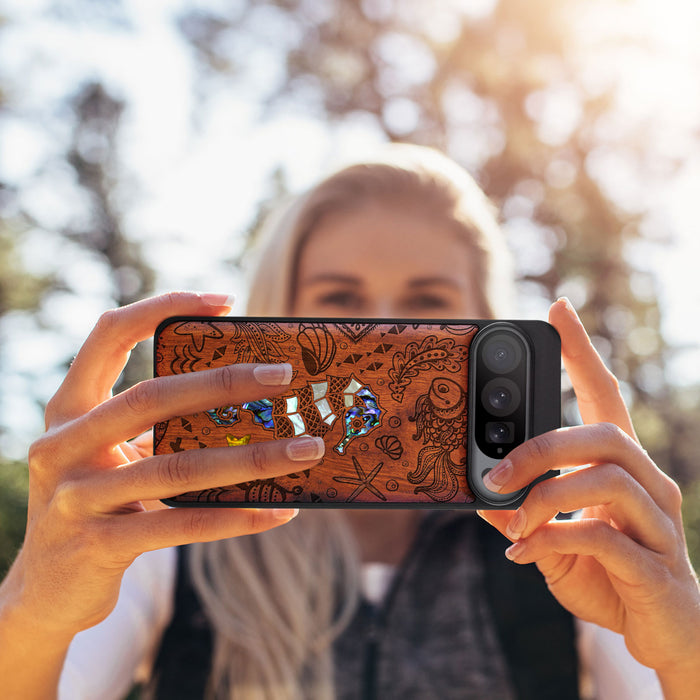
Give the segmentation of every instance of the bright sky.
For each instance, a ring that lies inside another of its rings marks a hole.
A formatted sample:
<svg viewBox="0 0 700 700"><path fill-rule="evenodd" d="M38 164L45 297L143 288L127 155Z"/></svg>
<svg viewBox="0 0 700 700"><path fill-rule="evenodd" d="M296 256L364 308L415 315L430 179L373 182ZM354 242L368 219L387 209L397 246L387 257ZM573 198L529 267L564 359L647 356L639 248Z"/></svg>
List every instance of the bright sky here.
<svg viewBox="0 0 700 700"><path fill-rule="evenodd" d="M19 184L33 176L65 136L55 104L87 77L98 76L127 98L130 106L121 133L124 163L134 185L122 192L131 204L127 225L130 235L146 242L146 252L160 262L159 288L201 288L245 294L242 282L233 278L224 261L237 251L231 250L233 235L248 223L265 192L266 176L281 163L293 188L301 189L333 166L371 151L383 136L362 118L330 129L299 109L262 123L256 99L279 78L279 69L267 54L250 47L250 61L256 61L255 81L214 95L197 130L192 129L194 72L190 54L170 20L182 7L210 6L223 1L124 0L136 31L115 32L107 25L64 24L40 18L47 0L25 0L1 11L13 18L12 26L0 34L0 72L3 84L14 84L14 115L0 122L0 177ZM625 163L601 156L590 161L621 202L651 204L651 242L630 250L631 260L658 278L664 310L663 329L670 342L695 346L696 351L670 367L671 378L700 380L700 331L695 320L700 302L700 239L696 212L700 181L700 92L697 88L700 71L700 4L683 0L637 0L612 11L613 3L591 0L579 20L581 32L594 49L586 54L586 72L592 90L607 80L620 80L618 120L608 124L610 141L634 124L652 120L660 125L649 152L685 159L679 172L659 171L653 183L641 182ZM44 337L40 351L25 344L32 331L26 319L14 319L3 362L13 370L6 386L13 398L27 394L22 372L30 374L47 352L63 358L86 335L100 311L112 304L99 264L53 242L40 228L31 236L26 258L28 269L51 271L59 264L81 294L80 304L66 295L55 297L44 311L45 317L62 318L63 332ZM48 229L75 216L81 208L68 173L50 167L43 181L25 190L24 203ZM550 95L541 106L544 134L555 140L576 124L576 102L565 92ZM623 27L633 35L647 36L653 51L633 49L611 56L604 38ZM489 12L494 0L452 0L475 16ZM25 410L2 410L1 420L20 429L31 406L28 400ZM42 391L48 399L61 379L57 374L43 376ZM542 302L526 308L528 315L544 314ZM653 237L673 240L668 247L653 243Z"/></svg>

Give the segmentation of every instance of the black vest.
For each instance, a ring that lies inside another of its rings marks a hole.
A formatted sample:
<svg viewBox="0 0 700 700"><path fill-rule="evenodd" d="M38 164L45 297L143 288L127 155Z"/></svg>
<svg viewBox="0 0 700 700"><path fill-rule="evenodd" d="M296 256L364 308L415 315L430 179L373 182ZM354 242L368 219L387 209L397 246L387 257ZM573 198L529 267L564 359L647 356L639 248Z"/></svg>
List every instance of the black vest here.
<svg viewBox="0 0 700 700"><path fill-rule="evenodd" d="M516 698L520 700L579 700L573 619L551 595L535 565L515 565L502 554L510 542L475 515L456 511L442 511L429 514L381 609L362 603L353 620L334 646L338 700L377 700L399 696L402 700L440 698ZM153 672L152 697L173 700L202 698L210 670L213 642L210 626L190 579L186 560L188 547L181 547L179 555L173 619L164 634Z"/></svg>

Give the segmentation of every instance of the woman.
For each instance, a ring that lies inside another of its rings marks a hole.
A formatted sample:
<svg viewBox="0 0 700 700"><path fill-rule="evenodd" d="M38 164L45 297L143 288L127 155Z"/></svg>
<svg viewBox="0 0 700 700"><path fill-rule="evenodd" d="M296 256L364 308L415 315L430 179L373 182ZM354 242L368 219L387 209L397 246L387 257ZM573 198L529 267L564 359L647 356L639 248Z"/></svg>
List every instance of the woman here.
<svg viewBox="0 0 700 700"><path fill-rule="evenodd" d="M252 538L235 536L259 532L287 522L295 511L156 509L151 501L187 491L311 468L322 455L322 446L308 438L150 458L147 439L126 440L159 420L231 402L249 401L282 392L290 374L284 366L241 366L148 381L112 398L111 389L133 344L150 336L161 318L176 314L221 314L231 307L223 296L183 294L150 299L103 315L47 409L47 433L31 448L29 517L25 545L0 590L0 665L10 697L46 697L55 691L70 641L77 632L105 619L115 606L124 571L140 552L187 542L226 540L192 548L190 567L181 566L176 602L181 604L192 579L214 634L211 688L232 688L243 697L331 697L333 689L352 698L351 679L342 669L357 662L353 643L357 613L357 561L382 564L384 585L369 587L380 596L393 568L407 558L428 525L419 512L306 512L286 526ZM515 450L491 473L491 488L509 493L552 468L588 465L537 486L517 512L486 512L481 515L514 542L507 555L517 563L536 562L552 594L574 615L621 634L635 659L655 669L667 698L689 698L698 686L700 592L684 545L678 487L653 464L637 442L616 382L600 361L570 305L560 300L551 308L550 319L562 337L563 357L577 394L585 425L537 437ZM328 180L297 202L272 228L251 291L249 313L367 316L482 317L506 313L498 294L508 276L497 230L483 195L463 171L431 151L406 147L377 165L357 166ZM475 654L484 645L476 667L489 681L479 686L478 674L460 667L470 682L453 687L456 698L488 688L491 697L513 697L517 680L494 629L498 606L476 606L465 619L479 631L468 643ZM424 662L410 628L398 643L399 676L410 675ZM173 669L171 649L185 643L177 607L155 668ZM117 644L101 654L101 666L122 669L120 658L138 645L120 630ZM481 559L473 555L464 566L464 575L481 584L469 590L486 601ZM167 604L149 631L155 642L168 622ZM549 522L556 512L583 509L582 520ZM126 600L149 611L168 586L153 589L148 601ZM469 538L486 538L465 515L458 524ZM334 670L329 647L337 635ZM191 634L197 609L183 627ZM443 656L454 646L438 639ZM449 577L452 562L437 560Z"/></svg>

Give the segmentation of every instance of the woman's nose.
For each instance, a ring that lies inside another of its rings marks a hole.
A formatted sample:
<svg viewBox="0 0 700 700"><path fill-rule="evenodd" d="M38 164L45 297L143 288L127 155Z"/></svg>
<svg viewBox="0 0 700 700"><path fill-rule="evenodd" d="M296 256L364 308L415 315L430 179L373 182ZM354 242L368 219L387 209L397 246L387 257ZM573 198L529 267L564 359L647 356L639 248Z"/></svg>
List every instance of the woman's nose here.
<svg viewBox="0 0 700 700"><path fill-rule="evenodd" d="M367 315L372 318L395 318L401 315L398 309L396 302L387 297L374 297L367 309Z"/></svg>

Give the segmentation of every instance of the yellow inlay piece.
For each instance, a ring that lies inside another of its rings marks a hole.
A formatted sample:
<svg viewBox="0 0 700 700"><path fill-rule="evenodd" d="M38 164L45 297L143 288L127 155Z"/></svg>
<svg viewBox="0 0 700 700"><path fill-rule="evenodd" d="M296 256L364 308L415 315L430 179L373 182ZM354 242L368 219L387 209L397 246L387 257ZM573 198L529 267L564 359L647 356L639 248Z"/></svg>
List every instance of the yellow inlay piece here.
<svg viewBox="0 0 700 700"><path fill-rule="evenodd" d="M243 437L238 438L232 435L228 434L227 433L226 438L228 446L235 446L246 445L249 443L251 436L250 434L242 436Z"/></svg>

